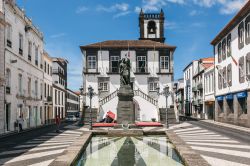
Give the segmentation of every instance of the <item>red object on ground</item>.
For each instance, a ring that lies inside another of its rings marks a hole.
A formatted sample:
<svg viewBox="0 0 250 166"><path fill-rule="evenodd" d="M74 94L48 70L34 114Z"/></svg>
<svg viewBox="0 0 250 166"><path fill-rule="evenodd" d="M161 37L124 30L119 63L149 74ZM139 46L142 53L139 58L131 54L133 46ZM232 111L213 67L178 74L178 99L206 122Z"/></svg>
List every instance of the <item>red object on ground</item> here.
<svg viewBox="0 0 250 166"><path fill-rule="evenodd" d="M157 122L136 122L135 124L136 126L145 127L158 127L163 126L161 123Z"/></svg>
<svg viewBox="0 0 250 166"><path fill-rule="evenodd" d="M91 126L96 127L113 127L117 124L115 123L95 123Z"/></svg>
<svg viewBox="0 0 250 166"><path fill-rule="evenodd" d="M113 112L109 111L107 112L107 116L108 116L113 119L115 119L115 114Z"/></svg>

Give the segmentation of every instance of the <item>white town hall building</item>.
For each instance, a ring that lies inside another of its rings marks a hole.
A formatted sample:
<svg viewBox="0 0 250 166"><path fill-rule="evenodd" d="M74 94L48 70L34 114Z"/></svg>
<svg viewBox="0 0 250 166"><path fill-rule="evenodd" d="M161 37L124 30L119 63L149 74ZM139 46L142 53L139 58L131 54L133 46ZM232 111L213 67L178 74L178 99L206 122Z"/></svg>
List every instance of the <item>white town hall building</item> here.
<svg viewBox="0 0 250 166"><path fill-rule="evenodd" d="M158 86L160 89L160 93L167 84L172 90L173 74L174 76L173 65L173 55L176 47L164 43L164 14L162 9L160 13L154 14L152 13L146 14L141 10L139 17L140 36L139 40L110 40L87 45L80 47L83 54L83 87L85 92L87 92L89 86L92 86L96 94L92 100L92 109L96 114L97 121L101 120L105 115L106 112L111 111L117 115L117 108L118 100L117 93L120 85L119 60L127 56L131 62L131 80L134 92L134 105L135 117L137 121L151 121L153 120L160 121L160 112L164 112L166 109L166 101L165 96L159 96L157 93ZM171 95L168 98L168 107L174 104ZM85 96L86 106L90 105L88 96Z"/></svg>

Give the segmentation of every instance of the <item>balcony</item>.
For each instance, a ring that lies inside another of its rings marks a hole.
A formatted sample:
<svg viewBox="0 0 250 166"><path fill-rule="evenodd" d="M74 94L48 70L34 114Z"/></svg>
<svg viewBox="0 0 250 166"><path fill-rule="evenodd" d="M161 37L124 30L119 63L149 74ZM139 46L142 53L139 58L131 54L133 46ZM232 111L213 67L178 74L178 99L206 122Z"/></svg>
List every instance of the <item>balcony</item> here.
<svg viewBox="0 0 250 166"><path fill-rule="evenodd" d="M198 106L198 101L197 100L193 100L192 105L194 106Z"/></svg>
<svg viewBox="0 0 250 166"><path fill-rule="evenodd" d="M192 89L193 92L196 92L198 90L197 87L198 86L193 86Z"/></svg>
<svg viewBox="0 0 250 166"><path fill-rule="evenodd" d="M203 84L201 83L200 82L197 86L198 91L199 90L202 90L203 88Z"/></svg>
<svg viewBox="0 0 250 166"><path fill-rule="evenodd" d="M11 88L8 86L6 86L6 94L10 94Z"/></svg>
<svg viewBox="0 0 250 166"><path fill-rule="evenodd" d="M62 70L54 69L52 70L52 74L61 75L59 76L64 76L64 72L63 74Z"/></svg>

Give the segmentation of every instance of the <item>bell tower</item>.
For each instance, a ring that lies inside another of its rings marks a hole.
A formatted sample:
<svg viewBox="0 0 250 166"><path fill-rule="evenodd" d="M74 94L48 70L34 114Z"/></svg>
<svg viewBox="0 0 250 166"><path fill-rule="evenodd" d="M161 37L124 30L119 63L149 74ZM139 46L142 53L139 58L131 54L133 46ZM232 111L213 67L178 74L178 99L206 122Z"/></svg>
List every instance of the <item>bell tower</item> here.
<svg viewBox="0 0 250 166"><path fill-rule="evenodd" d="M144 13L142 9L141 10L139 16L139 20L140 36L139 40L151 40L163 43L165 42L164 31L164 13L162 9L160 13Z"/></svg>

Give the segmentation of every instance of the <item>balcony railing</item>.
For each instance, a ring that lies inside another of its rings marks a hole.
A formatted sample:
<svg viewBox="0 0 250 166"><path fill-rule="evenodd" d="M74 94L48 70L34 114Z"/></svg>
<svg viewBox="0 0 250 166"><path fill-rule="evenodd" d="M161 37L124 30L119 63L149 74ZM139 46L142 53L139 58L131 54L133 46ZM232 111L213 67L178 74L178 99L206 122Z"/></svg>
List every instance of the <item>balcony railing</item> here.
<svg viewBox="0 0 250 166"><path fill-rule="evenodd" d="M192 89L193 92L196 92L197 90L197 86L193 86Z"/></svg>

